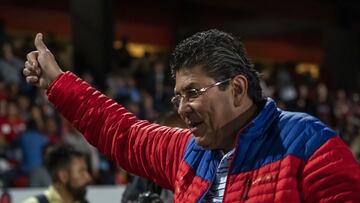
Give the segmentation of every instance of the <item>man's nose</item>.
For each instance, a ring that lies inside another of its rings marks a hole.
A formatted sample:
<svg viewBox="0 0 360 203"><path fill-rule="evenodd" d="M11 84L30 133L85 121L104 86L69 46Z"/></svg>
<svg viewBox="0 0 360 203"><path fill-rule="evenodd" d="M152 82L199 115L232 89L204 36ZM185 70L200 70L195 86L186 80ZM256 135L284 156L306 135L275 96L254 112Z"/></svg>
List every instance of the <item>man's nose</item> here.
<svg viewBox="0 0 360 203"><path fill-rule="evenodd" d="M191 111L190 105L189 107L189 103L186 99L182 98L183 99L180 99L178 110L178 114L181 115L187 115L185 114Z"/></svg>

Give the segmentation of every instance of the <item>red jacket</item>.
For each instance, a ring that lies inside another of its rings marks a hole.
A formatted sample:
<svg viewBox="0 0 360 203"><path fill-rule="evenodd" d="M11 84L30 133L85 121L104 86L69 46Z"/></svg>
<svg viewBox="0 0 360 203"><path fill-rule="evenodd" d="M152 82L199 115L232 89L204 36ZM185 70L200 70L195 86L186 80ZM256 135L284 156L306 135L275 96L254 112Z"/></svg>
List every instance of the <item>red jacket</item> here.
<svg viewBox="0 0 360 203"><path fill-rule="evenodd" d="M348 148L334 132L316 119L306 114L285 112L277 109L274 101L269 99L257 117L244 129L239 133L236 145L235 152L230 168L223 202L360 202L360 169ZM121 106L96 90L71 73L67 72L57 78L48 90L49 99L60 112L83 133L87 140L109 158L130 172L150 179L163 187L168 188L174 191L174 201L179 202L201 202L207 193L214 177L219 160L216 155L216 151L208 151L195 144L190 132L185 129L165 127L138 119Z"/></svg>

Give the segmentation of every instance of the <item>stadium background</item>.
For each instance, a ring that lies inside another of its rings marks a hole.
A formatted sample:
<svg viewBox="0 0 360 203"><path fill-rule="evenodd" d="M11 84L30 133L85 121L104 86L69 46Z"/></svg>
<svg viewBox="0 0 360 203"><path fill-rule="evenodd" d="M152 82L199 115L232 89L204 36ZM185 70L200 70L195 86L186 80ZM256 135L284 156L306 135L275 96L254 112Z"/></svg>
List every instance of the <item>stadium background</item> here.
<svg viewBox="0 0 360 203"><path fill-rule="evenodd" d="M20 72L26 53L34 48L32 44L33 38L37 32L42 32L49 47L63 68L73 71L111 97L128 107L128 109L143 119L154 121L172 109L169 101L173 91L173 85L167 61L172 49L179 41L196 32L212 28L220 29L241 36L248 52L256 67L261 72L264 94L275 98L279 106L288 110L305 111L318 117L337 131L359 160L360 142L360 1L322 0L317 1L307 0L296 2L282 0L268 1L255 0L251 1L237 1L233 0L220 2L211 0L157 1L133 0L116 1L104 0L37 1L23 0L1 0L0 5L0 38L2 51L0 57L0 149L1 159L0 170L2 186L17 194L28 191L34 191L34 183L28 178L32 171L42 166L42 158L40 152L46 143L55 144L70 143L91 155L93 173L95 177L95 191L102 187L124 188L130 176L120 168L115 166L83 141L79 135L46 101L45 94L25 84ZM38 131L44 137L35 147L20 143L24 134L28 133L27 122L31 118L36 119ZM6 53L12 53L13 64L7 63ZM7 71L10 66L18 71ZM37 154L37 158L25 156Z"/></svg>

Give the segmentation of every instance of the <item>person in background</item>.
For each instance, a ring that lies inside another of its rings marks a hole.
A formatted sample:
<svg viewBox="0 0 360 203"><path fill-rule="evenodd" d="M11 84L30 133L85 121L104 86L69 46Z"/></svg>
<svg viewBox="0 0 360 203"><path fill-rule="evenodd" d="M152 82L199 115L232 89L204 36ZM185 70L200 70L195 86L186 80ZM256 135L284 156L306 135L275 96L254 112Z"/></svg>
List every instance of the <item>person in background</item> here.
<svg viewBox="0 0 360 203"><path fill-rule="evenodd" d="M0 43L0 74L4 80L5 84L10 84L19 83L21 80L21 69L22 71L24 61L17 57L13 52L13 46L11 42L7 41L8 42Z"/></svg>
<svg viewBox="0 0 360 203"><path fill-rule="evenodd" d="M49 187L44 193L27 199L22 202L25 203L41 203L45 202L52 203L83 203L87 202L86 197L86 190L87 186L91 183L92 179L88 171L87 159L86 155L71 148L67 146L60 146L49 152L46 163L47 170L48 170L52 180L52 183Z"/></svg>
<svg viewBox="0 0 360 203"><path fill-rule="evenodd" d="M12 198L7 188L3 187L2 188L2 194L0 196L0 203L11 203Z"/></svg>
<svg viewBox="0 0 360 203"><path fill-rule="evenodd" d="M45 164L43 164L37 167L29 173L28 177L29 181L29 187L49 187L51 184L51 178L49 173L47 169L46 168ZM47 160L49 153L55 146L54 144L48 143L47 145L43 146L42 152L43 160Z"/></svg>
<svg viewBox="0 0 360 203"><path fill-rule="evenodd" d="M27 123L27 130L19 136L18 140L17 141L22 153L21 164L21 170L24 174L28 175L29 174L34 170L42 165L43 165L43 150L45 146L49 143L49 140L47 136L40 131L37 125L35 120L32 118L30 118Z"/></svg>

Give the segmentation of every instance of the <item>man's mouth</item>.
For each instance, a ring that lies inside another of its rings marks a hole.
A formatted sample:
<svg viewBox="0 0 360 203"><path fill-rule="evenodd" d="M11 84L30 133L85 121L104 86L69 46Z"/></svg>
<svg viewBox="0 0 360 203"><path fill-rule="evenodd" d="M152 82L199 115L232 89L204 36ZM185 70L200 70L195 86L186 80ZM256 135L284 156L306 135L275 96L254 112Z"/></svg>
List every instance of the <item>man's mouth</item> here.
<svg viewBox="0 0 360 203"><path fill-rule="evenodd" d="M197 130L198 128L203 122L199 121L201 122L192 122L190 121L186 124L188 124L189 129L193 132Z"/></svg>

